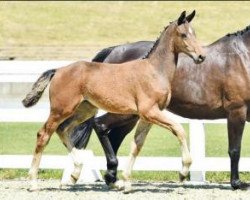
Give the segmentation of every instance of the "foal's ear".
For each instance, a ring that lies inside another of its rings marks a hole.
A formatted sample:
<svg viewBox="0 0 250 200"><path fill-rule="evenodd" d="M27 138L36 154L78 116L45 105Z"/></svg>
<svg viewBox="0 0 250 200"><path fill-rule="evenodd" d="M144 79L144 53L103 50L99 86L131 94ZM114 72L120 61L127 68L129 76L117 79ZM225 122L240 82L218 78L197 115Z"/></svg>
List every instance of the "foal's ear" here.
<svg viewBox="0 0 250 200"><path fill-rule="evenodd" d="M186 11L183 11L177 21L178 26L184 23L185 21L186 15Z"/></svg>
<svg viewBox="0 0 250 200"><path fill-rule="evenodd" d="M194 17L196 13L195 9L191 14L186 17L186 20L190 23Z"/></svg>

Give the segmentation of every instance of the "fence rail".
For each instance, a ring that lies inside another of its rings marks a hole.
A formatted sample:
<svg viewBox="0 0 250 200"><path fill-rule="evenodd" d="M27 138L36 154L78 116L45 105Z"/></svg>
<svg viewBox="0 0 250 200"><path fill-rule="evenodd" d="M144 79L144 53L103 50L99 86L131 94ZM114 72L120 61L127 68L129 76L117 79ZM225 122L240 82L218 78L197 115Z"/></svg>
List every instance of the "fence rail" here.
<svg viewBox="0 0 250 200"><path fill-rule="evenodd" d="M134 166L134 170L143 171L177 171L181 170L181 157L149 157L138 157ZM29 169L32 158L32 155L0 155L0 168L21 169ZM190 171L196 171L200 170L205 171L230 171L230 162L229 158L217 157L206 157L203 163L200 163L200 166L196 169L192 165ZM58 155L43 155L40 166L40 168L45 169L63 169L67 168L68 163L72 161L68 158L70 156ZM94 156L93 160L83 159L90 163L85 163L92 166L97 170L106 170L106 158L102 156ZM250 162L250 158L242 158L241 162L239 167L240 171L249 171ZM126 167L127 156L118 156L119 164L118 170L122 170ZM88 149L84 151L89 151Z"/></svg>
<svg viewBox="0 0 250 200"><path fill-rule="evenodd" d="M226 123L226 119L214 120L192 120L180 117L170 113L173 118L181 123L189 123L190 141L190 150L193 161L191 168L191 181L205 181L205 171L230 171L230 163L229 158L217 157L205 157L205 140L204 123ZM55 68L69 64L72 61L0 61L0 83L21 83L34 82L42 72L48 69ZM43 122L47 117L49 112L48 105L43 108L36 108L36 107L27 109L23 108L21 104L14 108L10 108L0 107L0 122ZM136 161L134 168L136 170L146 170L167 171L171 170L178 171L181 169L181 157L139 157ZM0 168L29 168L31 161L31 155L0 155ZM42 157L41 168L65 169L68 167L63 164L67 163L68 156L45 155ZM84 164L89 164L91 170L106 170L106 158L93 155L92 159L85 160ZM250 158L241 158L239 166L240 171L250 171ZM119 169L124 169L126 157L118 157L119 161Z"/></svg>

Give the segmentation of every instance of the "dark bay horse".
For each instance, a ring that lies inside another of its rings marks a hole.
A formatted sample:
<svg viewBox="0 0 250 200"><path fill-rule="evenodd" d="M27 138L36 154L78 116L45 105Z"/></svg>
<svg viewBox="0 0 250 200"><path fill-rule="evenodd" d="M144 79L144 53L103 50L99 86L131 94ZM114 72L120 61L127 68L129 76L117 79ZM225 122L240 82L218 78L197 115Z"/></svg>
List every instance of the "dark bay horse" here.
<svg viewBox="0 0 250 200"><path fill-rule="evenodd" d="M49 117L37 134L37 141L31 166L29 173L31 180L31 190L37 190L37 175L42 153L54 132L61 133L65 131L71 132L71 128L85 121L96 114L97 109L100 108L113 113L138 115L140 118L140 127L144 125L149 126L152 124L157 124L171 131L177 138L180 144L182 155L182 161L183 167L179 175L184 179L188 175L191 159L186 140L185 132L182 126L170 118L165 109L170 102L171 94L171 85L177 64L179 53L183 52L192 58L194 62L198 64L204 61L205 57L202 48L197 41L193 30L190 23L195 15L195 11L187 17L185 10L177 20L171 23L164 30L151 50L143 60L138 60L122 63L124 64L112 64L80 61L61 68L49 70L43 73L34 84L31 90L23 101L23 104L26 108L32 106L38 102L48 84L50 83L49 91L50 109ZM136 135L132 152L137 152L141 142L139 138L143 138L143 130ZM130 174L124 173L125 187L125 191L130 189ZM133 165L134 153L130 158L127 171L131 169L128 167ZM68 127L60 126L66 119L69 122Z"/></svg>
<svg viewBox="0 0 250 200"><path fill-rule="evenodd" d="M240 181L238 167L240 157L241 145L241 141L245 122L250 120L250 70L250 25L243 30L230 34L228 34L210 45L204 47L207 53L206 60L202 63L202 67L197 68L186 55L180 56L177 69L173 80L172 89L172 97L168 109L173 112L183 117L195 119L212 119L227 118L228 134L228 139L229 143L228 150L231 162L231 185L233 189L249 189L249 184ZM138 117L134 115L118 115L110 113L97 118L92 118L74 129L71 140L77 148L81 148L88 143L80 139L83 137L89 137L93 126L99 135L103 131L108 135L112 148L116 154L120 145L124 138L134 127L138 120ZM139 42L121 45L107 48L99 52L93 60L100 62L121 63L130 60L143 58L155 43L152 41L142 41ZM105 177L107 184L117 179L107 174Z"/></svg>

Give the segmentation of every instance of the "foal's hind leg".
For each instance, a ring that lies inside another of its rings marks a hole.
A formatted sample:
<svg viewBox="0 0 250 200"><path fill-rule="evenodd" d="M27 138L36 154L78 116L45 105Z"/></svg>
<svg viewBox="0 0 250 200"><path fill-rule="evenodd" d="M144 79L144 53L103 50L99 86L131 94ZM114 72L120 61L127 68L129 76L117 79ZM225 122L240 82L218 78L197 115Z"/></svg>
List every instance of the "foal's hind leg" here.
<svg viewBox="0 0 250 200"><path fill-rule="evenodd" d="M189 168L192 162L191 156L188 148L185 131L184 130L181 124L176 122L170 118L166 110L160 111L157 106L156 106L146 113L142 113L142 117L153 123L163 127L171 131L177 138L180 144L182 155L182 163L183 167L180 173L180 180L183 181L187 176L189 172Z"/></svg>
<svg viewBox="0 0 250 200"><path fill-rule="evenodd" d="M43 151L45 147L48 143L53 133L57 127L59 121L62 117L53 113L51 113L48 119L41 129L39 131L37 134L37 140L32 162L31 167L29 171L29 175L31 180L31 186L30 191L33 191L38 189L37 182L37 178L38 170L42 154Z"/></svg>
<svg viewBox="0 0 250 200"><path fill-rule="evenodd" d="M122 174L124 181L124 193L127 193L131 191L131 181L130 183L131 172L136 159L136 158L141 150L142 147L144 143L148 133L152 126L152 124L143 120L140 120L135 133L134 138L134 139L131 144L131 148L129 158L129 160L125 169Z"/></svg>
<svg viewBox="0 0 250 200"><path fill-rule="evenodd" d="M52 108L48 119L39 132L38 131L36 146L30 170L29 171L29 175L31 179L31 186L30 190L32 191L38 189L37 184L37 179L38 169L43 151L45 147L48 143L53 133L56 129L61 121L71 115L77 107L80 101L80 99L75 101L74 102L72 97L71 101L76 103L71 103L68 101L64 101L65 105L63 106L53 106L53 108Z"/></svg>
<svg viewBox="0 0 250 200"><path fill-rule="evenodd" d="M177 137L180 143L182 154L182 161L183 167L181 172L180 173L180 178L182 182L186 176L187 177L191 163L191 157L188 148L184 129L183 128L179 123L177 123L170 118L169 118L166 110L162 111L159 110L158 107L155 107L148 111L149 112L140 113L141 118L145 119L149 122L148 127L150 123L152 123L156 124L168 129L169 130ZM131 148L130 159L126 169L123 173L123 177L125 181L125 188L124 192L126 193L130 192L131 188L131 184L129 180L131 175L131 171L136 157L139 153L144 143L146 136L146 129L145 130L139 131L135 134L138 134L135 138L134 144ZM136 140L137 137L140 140ZM146 124L143 126L146 127ZM141 141L143 142L138 142Z"/></svg>

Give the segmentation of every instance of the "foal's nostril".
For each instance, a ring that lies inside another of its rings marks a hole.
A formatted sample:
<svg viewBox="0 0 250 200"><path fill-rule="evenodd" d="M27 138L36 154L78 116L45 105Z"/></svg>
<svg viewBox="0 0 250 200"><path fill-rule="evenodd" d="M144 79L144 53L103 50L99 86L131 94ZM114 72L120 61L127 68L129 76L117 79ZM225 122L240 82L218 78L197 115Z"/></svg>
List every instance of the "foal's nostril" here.
<svg viewBox="0 0 250 200"><path fill-rule="evenodd" d="M200 56L198 57L200 61L204 61L206 57L202 55L198 55Z"/></svg>

